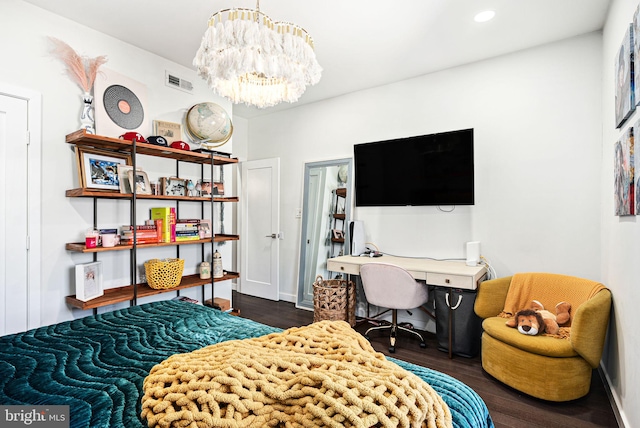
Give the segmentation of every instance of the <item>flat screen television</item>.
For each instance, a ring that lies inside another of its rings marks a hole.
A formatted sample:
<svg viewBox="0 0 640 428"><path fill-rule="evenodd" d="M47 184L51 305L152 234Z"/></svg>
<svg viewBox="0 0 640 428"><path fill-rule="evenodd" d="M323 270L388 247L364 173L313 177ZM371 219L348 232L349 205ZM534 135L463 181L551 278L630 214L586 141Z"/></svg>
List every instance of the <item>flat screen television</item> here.
<svg viewBox="0 0 640 428"><path fill-rule="evenodd" d="M360 207L371 206L403 206L474 205L474 171L473 128L455 131L358 144L354 145L355 185L355 205Z"/></svg>

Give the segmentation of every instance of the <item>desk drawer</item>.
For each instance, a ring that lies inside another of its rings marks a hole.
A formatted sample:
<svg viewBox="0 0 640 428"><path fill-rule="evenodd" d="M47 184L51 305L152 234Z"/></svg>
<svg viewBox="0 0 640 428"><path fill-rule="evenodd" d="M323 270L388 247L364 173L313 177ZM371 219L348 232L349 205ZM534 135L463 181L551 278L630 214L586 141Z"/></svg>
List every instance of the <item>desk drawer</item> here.
<svg viewBox="0 0 640 428"><path fill-rule="evenodd" d="M473 276L468 276L445 274L435 273L431 273L427 272L426 281L427 284L431 285L455 288L475 290L478 287L474 280Z"/></svg>
<svg viewBox="0 0 640 428"><path fill-rule="evenodd" d="M343 263L331 260L327 260L327 268L329 271L336 272L353 275L359 275L360 265L356 264L348 263Z"/></svg>

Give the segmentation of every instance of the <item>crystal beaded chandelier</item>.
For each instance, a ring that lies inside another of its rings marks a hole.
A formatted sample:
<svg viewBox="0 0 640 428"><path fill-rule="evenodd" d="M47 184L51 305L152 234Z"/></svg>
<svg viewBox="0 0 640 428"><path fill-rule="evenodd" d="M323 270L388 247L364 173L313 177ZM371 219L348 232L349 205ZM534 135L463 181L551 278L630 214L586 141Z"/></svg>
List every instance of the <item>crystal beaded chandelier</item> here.
<svg viewBox="0 0 640 428"><path fill-rule="evenodd" d="M200 77L206 80L210 88L219 95L229 99L234 103L243 103L261 108L270 107L285 101L291 103L296 102L306 89L307 85L314 85L320 80L322 69L315 58L313 38L299 25L286 22L275 22L259 10L259 0L255 9L236 8L222 10L212 15L208 22L208 27L193 62Z"/></svg>

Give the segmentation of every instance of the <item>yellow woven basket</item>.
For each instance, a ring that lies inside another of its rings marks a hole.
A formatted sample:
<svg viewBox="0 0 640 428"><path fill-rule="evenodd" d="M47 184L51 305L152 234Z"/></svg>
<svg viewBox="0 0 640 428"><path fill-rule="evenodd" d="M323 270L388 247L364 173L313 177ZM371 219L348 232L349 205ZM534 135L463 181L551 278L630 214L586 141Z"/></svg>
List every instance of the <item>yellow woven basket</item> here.
<svg viewBox="0 0 640 428"><path fill-rule="evenodd" d="M165 259L153 259L149 260L144 263L147 282L150 287L154 289L167 289L175 287L180 284L184 267L184 260L176 258L167 258Z"/></svg>

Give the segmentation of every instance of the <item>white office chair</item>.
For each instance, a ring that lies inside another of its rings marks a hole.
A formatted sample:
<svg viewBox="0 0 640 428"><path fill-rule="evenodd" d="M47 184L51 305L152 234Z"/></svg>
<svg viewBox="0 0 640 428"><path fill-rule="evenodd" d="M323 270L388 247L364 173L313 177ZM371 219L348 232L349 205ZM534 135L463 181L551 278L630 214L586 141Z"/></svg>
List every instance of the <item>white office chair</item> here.
<svg viewBox="0 0 640 428"><path fill-rule="evenodd" d="M423 336L416 331L397 325L397 309L404 309L408 310L420 307L428 301L428 289L426 284L416 281L408 271L398 266L384 263L366 263L360 269L360 275L367 301L371 304L392 310L392 324L372 327L365 332L366 339L371 331L385 329L391 329L389 352L394 353L397 330L402 330L417 336L420 340L420 347L425 349L426 345Z"/></svg>

